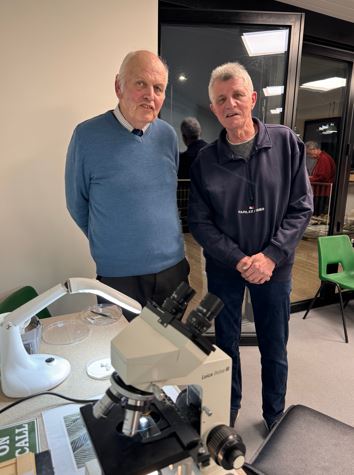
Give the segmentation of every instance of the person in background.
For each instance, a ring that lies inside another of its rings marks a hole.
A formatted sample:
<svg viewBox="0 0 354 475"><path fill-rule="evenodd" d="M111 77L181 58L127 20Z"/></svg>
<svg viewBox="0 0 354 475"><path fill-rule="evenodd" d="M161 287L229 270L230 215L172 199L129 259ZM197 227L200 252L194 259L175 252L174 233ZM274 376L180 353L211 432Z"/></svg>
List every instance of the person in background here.
<svg viewBox="0 0 354 475"><path fill-rule="evenodd" d="M306 167L304 143L287 127L275 124L267 125L251 115L257 99L257 93L253 88L252 80L245 68L239 63L225 63L212 71L209 86L211 109L223 127L218 139L201 150L191 169L191 187L189 205L189 227L193 236L204 249L208 286L208 290L223 301L224 307L215 320L216 344L232 358L232 382L230 424L234 425L241 403L242 389L239 345L241 330L242 304L246 286L249 290L253 308L255 326L261 358L263 417L267 428L271 429L284 412L288 370L287 347L289 329L291 278L295 250L312 215L312 194Z"/></svg>
<svg viewBox="0 0 354 475"><path fill-rule="evenodd" d="M178 178L177 201L183 233L188 233L189 231L187 216L188 204L189 188L190 168L200 149L208 143L200 138L201 134L201 125L195 117L186 117L181 123L180 127L183 140L187 147L186 151L180 153L180 160L178 174Z"/></svg>
<svg viewBox="0 0 354 475"><path fill-rule="evenodd" d="M313 141L306 141L306 154L310 159L315 160L315 164L310 174L309 178L313 188L314 202L314 215L317 216L324 215L328 213L329 202L336 172L336 167L334 159L329 154L322 150L317 142Z"/></svg>
<svg viewBox="0 0 354 475"><path fill-rule="evenodd" d="M150 51L140 50L129 53L124 59L115 81L115 89L119 102L115 108L79 124L74 132L68 149L65 176L67 208L73 219L88 238L91 254L97 268L97 279L138 301L143 307L150 299L161 305L182 281L188 282L189 265L185 258L183 241L176 203L177 173L179 160L177 136L173 128L157 117L164 102L169 70L161 59Z"/></svg>
<svg viewBox="0 0 354 475"><path fill-rule="evenodd" d="M309 175L311 175L312 172L316 163L316 160L311 158L307 153L306 156L306 167Z"/></svg>
<svg viewBox="0 0 354 475"><path fill-rule="evenodd" d="M181 123L180 127L183 140L184 143L187 147L186 151L180 153L180 160L178 174L178 179L189 179L189 172L190 168L200 149L207 145L207 142L201 139L201 134L202 130L199 121L194 117L186 117Z"/></svg>

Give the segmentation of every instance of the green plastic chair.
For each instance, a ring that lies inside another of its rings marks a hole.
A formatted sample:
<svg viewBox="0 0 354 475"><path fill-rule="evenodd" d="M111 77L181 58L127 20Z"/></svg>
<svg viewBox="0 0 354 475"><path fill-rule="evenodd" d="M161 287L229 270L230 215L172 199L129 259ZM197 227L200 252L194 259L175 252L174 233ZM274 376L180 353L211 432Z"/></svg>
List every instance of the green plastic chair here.
<svg viewBox="0 0 354 475"><path fill-rule="evenodd" d="M354 290L354 251L348 235L337 235L333 236L318 237L318 255L319 277L321 281L321 285L302 319L305 319L318 297L323 286L328 282L335 284L338 291L342 317L345 338L345 342L348 343L348 338L343 303L342 290ZM332 273L328 273L328 265L340 264L343 269L338 272Z"/></svg>
<svg viewBox="0 0 354 475"><path fill-rule="evenodd" d="M3 313L10 312L16 309L34 298L38 295L37 291L31 286L25 286L16 290L6 297L0 303L0 314ZM46 308L37 313L38 318L46 318L51 317L51 315L47 308Z"/></svg>

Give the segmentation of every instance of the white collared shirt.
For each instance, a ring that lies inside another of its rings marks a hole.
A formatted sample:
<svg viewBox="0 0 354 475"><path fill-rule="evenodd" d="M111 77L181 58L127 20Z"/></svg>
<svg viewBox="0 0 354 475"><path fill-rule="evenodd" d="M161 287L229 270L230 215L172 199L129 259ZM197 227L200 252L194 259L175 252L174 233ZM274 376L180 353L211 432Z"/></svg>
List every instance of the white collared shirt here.
<svg viewBox="0 0 354 475"><path fill-rule="evenodd" d="M117 119L125 128L131 132L134 128L125 118L121 112L119 108L119 103L113 111L114 114ZM142 130L144 134L148 128L150 124L148 123Z"/></svg>

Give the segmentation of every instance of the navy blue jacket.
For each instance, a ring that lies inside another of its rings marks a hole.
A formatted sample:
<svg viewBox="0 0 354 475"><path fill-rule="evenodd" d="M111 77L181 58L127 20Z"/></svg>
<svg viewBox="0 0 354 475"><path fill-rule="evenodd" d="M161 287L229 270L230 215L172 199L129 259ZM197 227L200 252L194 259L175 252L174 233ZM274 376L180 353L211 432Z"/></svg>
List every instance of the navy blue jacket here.
<svg viewBox="0 0 354 475"><path fill-rule="evenodd" d="M249 161L235 155L226 142L226 130L222 130L218 140L203 148L191 167L191 187L189 201L189 229L197 241L203 248L207 264L234 269L243 257L262 252L276 263L272 280L289 280L296 247L312 215L312 193L306 169L305 152L304 144L288 127L275 124L267 125L254 118L259 129Z"/></svg>

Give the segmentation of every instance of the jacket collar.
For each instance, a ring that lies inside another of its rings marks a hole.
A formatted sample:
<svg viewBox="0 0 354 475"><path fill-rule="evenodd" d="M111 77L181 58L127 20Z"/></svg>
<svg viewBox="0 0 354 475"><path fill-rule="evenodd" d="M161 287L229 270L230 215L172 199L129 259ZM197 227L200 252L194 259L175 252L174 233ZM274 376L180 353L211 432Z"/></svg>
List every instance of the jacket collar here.
<svg viewBox="0 0 354 475"><path fill-rule="evenodd" d="M228 145L226 139L226 129L222 129L220 133L219 137L217 141L217 148L219 163L223 164L229 161L237 159L231 149ZM256 124L258 128L258 132L256 136L256 140L254 149L257 151L264 148L272 148L272 143L268 131L264 123L257 118L253 117L252 119Z"/></svg>

